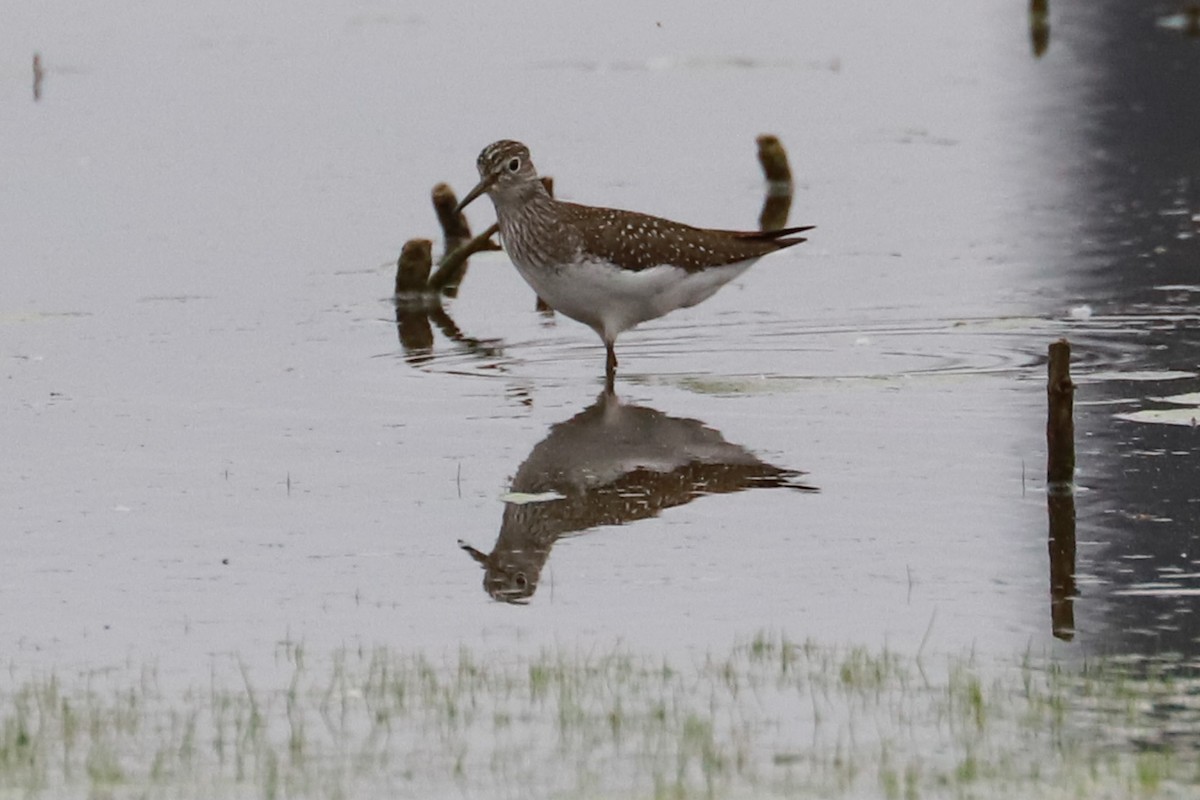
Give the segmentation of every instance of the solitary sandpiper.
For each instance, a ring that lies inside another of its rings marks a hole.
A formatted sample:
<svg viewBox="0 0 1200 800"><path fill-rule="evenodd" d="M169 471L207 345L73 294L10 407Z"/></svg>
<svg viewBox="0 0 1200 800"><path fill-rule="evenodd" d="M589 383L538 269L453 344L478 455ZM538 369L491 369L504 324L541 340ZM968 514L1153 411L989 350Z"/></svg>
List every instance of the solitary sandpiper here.
<svg viewBox="0 0 1200 800"><path fill-rule="evenodd" d="M481 181L458 203L460 210L486 191L494 204L503 247L523 278L551 308L596 330L606 346L606 378L611 385L617 364L614 346L619 334L643 322L701 302L746 270L762 256L806 240L792 235L812 229L813 225L760 232L743 232L700 228L636 212L557 201L546 189L538 176L525 144L503 139L486 147L476 160Z"/></svg>

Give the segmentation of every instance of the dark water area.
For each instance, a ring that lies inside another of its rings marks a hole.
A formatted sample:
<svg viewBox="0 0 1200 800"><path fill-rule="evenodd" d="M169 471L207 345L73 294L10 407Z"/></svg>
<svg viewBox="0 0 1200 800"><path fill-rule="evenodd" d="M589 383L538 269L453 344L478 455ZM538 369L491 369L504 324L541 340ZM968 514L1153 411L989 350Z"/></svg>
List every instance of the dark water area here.
<svg viewBox="0 0 1200 800"><path fill-rule="evenodd" d="M1079 163L1067 173L1068 187L1061 225L1074 232L1072 248L1055 265L1070 277L1070 290L1110 320L1114 337L1129 342L1118 372L1081 380L1077 425L1080 432L1080 603L1099 605L1101 624L1080 642L1088 650L1195 659L1200 649L1200 622L1196 613L1200 589L1200 439L1194 424L1152 424L1114 419L1113 413L1174 406L1155 399L1197 391L1197 372L1200 361L1200 184L1200 103L1194 90L1200 71L1200 40L1170 23L1183 15L1179 4L1107 2L1062 8L1054 33L1061 29L1078 70L1069 89L1075 103L1059 110L1076 130ZM1176 373L1173 380L1156 380L1164 373Z"/></svg>
<svg viewBox="0 0 1200 800"><path fill-rule="evenodd" d="M1194 135L1200 123L1200 106L1192 90L1200 65L1200 49L1197 38L1161 25L1180 4L1105 2L1074 10L1064 24L1078 23L1086 28L1077 55L1089 65L1092 76L1075 89L1079 93L1080 147L1085 160L1073 182L1074 208L1082 231L1078 256L1087 269L1084 287L1111 295L1119 310L1163 306L1170 286L1196 284L1196 209L1200 202L1200 153Z"/></svg>

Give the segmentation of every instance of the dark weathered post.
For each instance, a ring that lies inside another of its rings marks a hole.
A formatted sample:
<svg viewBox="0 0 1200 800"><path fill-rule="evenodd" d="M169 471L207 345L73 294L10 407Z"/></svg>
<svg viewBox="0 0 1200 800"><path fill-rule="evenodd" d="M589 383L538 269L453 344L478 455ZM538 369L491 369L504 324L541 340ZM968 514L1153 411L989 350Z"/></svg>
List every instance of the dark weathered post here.
<svg viewBox="0 0 1200 800"><path fill-rule="evenodd" d="M1070 344L1065 338L1049 345L1048 382L1047 386L1048 404L1047 433L1048 456L1047 465L1047 481L1051 488L1068 489L1073 480L1075 465L1073 410L1074 386L1070 374Z"/></svg>
<svg viewBox="0 0 1200 800"><path fill-rule="evenodd" d="M44 79L45 73L41 60L40 53L35 52L32 59L33 79L33 98L35 102L40 100L42 93L42 84Z"/></svg>
<svg viewBox="0 0 1200 800"><path fill-rule="evenodd" d="M428 288L433 291L443 291L451 295L465 276L467 260L471 255L481 251L498 249L491 239L498 231L498 225L493 224L483 233L466 241L455 249L444 254L437 270L429 280Z"/></svg>
<svg viewBox="0 0 1200 800"><path fill-rule="evenodd" d="M425 291L432 264L431 256L432 242L427 239L411 239L404 244L398 260L395 282L395 294Z"/></svg>
<svg viewBox="0 0 1200 800"><path fill-rule="evenodd" d="M1029 12L1030 35L1032 50L1035 56L1040 58L1048 48L1050 39L1049 0L1031 0Z"/></svg>
<svg viewBox="0 0 1200 800"><path fill-rule="evenodd" d="M463 247L472 241L470 228L464 213L457 210L458 199L451 187L443 182L434 186L431 193L431 198L444 238L443 256L429 284L430 289L452 294L464 279L467 268L467 258L479 249L478 244L474 250L464 251Z"/></svg>
<svg viewBox="0 0 1200 800"><path fill-rule="evenodd" d="M757 137L756 141L758 146L758 158L768 181L775 184L791 184L793 180L786 153L778 137L768 134L764 134Z"/></svg>
<svg viewBox="0 0 1200 800"><path fill-rule="evenodd" d="M436 184L431 191L431 198L438 221L443 231L444 239L443 253L451 253L471 238L470 228L465 216L461 211L457 212L458 199L450 186L445 182Z"/></svg>

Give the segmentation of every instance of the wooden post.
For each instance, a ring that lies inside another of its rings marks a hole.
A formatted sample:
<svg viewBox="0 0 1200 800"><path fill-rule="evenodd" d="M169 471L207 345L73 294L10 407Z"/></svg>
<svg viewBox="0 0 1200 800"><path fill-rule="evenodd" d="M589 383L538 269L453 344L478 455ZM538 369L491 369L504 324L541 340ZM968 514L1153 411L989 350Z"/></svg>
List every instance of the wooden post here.
<svg viewBox="0 0 1200 800"><path fill-rule="evenodd" d="M33 55L32 65L33 71L33 98L35 102L40 100L42 93L42 85L45 73L40 57L40 53L35 52Z"/></svg>
<svg viewBox="0 0 1200 800"><path fill-rule="evenodd" d="M758 158L768 183L766 194L759 218L759 226L762 231L776 230L786 226L792 202L793 192L792 177L785 150L776 136L763 134L757 137Z"/></svg>
<svg viewBox="0 0 1200 800"><path fill-rule="evenodd" d="M1040 58L1048 49L1050 38L1049 5L1049 0L1031 0L1030 4L1029 15L1031 45L1034 56Z"/></svg>
<svg viewBox="0 0 1200 800"><path fill-rule="evenodd" d="M444 236L444 253L450 254L471 238L471 233L469 225L463 213L454 211L458 204L458 199L450 186L443 182L434 186L431 192L432 203Z"/></svg>
<svg viewBox="0 0 1200 800"><path fill-rule="evenodd" d="M467 261L470 256L481 251L499 249L490 239L498 232L498 225L494 224L483 233L467 241L452 251L446 253L440 261L438 269L429 280L428 285L429 290L451 292L458 286L465 274Z"/></svg>
<svg viewBox="0 0 1200 800"><path fill-rule="evenodd" d="M792 184L792 174L789 166L786 152L777 136L764 134L757 137L758 157L767 180L772 183Z"/></svg>
<svg viewBox="0 0 1200 800"><path fill-rule="evenodd" d="M1049 345L1048 378L1047 390L1048 400L1047 435L1048 454L1047 465L1047 481L1049 489L1070 491L1075 469L1075 457L1073 411L1073 400L1075 387L1070 376L1070 344L1065 338Z"/></svg>
<svg viewBox="0 0 1200 800"><path fill-rule="evenodd" d="M395 281L395 294L425 291L432 264L431 256L432 242L427 239L411 239L404 244L397 263L397 271Z"/></svg>
<svg viewBox="0 0 1200 800"><path fill-rule="evenodd" d="M434 186L431 193L431 199L440 225L443 231L444 242L443 255L430 283L428 289L453 295L465 276L468 264L467 259L471 254L481 249L478 242L473 250L464 250L465 246L472 243L470 228L465 215L461 211L457 211L458 199L450 186L443 182Z"/></svg>

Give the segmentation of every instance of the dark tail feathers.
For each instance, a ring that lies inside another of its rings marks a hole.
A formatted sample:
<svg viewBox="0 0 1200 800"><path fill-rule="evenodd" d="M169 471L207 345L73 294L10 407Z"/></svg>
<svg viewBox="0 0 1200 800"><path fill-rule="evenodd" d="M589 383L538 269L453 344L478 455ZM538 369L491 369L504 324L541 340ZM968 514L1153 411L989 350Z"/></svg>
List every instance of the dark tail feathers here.
<svg viewBox="0 0 1200 800"><path fill-rule="evenodd" d="M764 231L739 232L735 235L741 238L773 242L781 248L788 247L808 240L804 237L782 238L813 229L816 225L808 225L795 227Z"/></svg>

